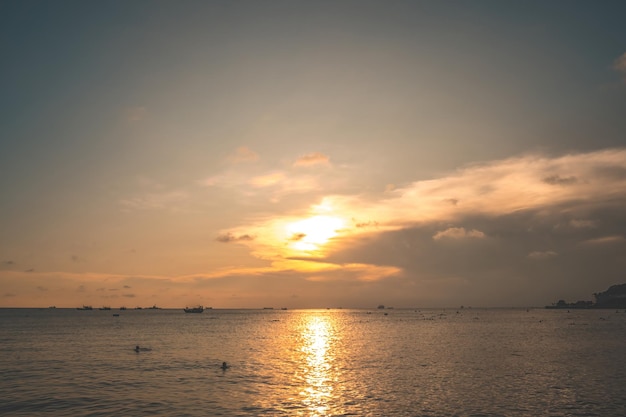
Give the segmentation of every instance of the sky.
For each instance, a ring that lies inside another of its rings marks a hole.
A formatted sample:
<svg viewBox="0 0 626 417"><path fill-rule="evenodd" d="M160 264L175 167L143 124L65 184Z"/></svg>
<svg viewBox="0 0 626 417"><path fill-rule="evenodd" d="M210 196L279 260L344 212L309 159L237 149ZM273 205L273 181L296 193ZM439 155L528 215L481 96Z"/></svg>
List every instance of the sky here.
<svg viewBox="0 0 626 417"><path fill-rule="evenodd" d="M593 300L592 294L626 281L626 45L625 4L619 1L264 1L0 1L0 307L157 306L175 308L198 304L220 308L371 308L381 304L397 308L546 306L558 300Z"/></svg>

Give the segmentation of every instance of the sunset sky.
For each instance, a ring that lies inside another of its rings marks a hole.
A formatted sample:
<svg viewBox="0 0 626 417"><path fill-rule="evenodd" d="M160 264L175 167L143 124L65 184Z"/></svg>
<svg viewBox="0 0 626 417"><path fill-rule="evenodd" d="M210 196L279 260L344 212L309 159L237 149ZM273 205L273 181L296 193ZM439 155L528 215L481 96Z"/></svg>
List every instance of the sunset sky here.
<svg viewBox="0 0 626 417"><path fill-rule="evenodd" d="M626 280L626 8L622 1L190 1L20 1L0 2L0 307L157 306L176 308L198 304L220 308L254 308L375 307L542 306L563 298L574 302Z"/></svg>

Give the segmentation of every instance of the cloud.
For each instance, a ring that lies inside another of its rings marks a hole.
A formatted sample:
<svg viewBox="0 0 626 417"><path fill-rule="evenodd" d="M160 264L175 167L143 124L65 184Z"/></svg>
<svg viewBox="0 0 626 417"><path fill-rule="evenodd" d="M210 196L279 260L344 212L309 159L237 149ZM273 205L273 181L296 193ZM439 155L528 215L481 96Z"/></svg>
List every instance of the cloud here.
<svg viewBox="0 0 626 417"><path fill-rule="evenodd" d="M597 221L592 220L578 219L571 219L569 223L571 227L575 228L580 229L588 228L589 229L597 227Z"/></svg>
<svg viewBox="0 0 626 417"><path fill-rule="evenodd" d="M353 218L352 220L356 228L367 228L374 227L374 228L378 226L378 222L374 221L357 221Z"/></svg>
<svg viewBox="0 0 626 417"><path fill-rule="evenodd" d="M616 244L625 242L626 240L623 236L615 235L611 236L607 236L596 238L586 240L582 243L586 245L601 245Z"/></svg>
<svg viewBox="0 0 626 417"><path fill-rule="evenodd" d="M250 241L254 240L254 237L247 234L236 236L229 232L227 233L221 234L215 239L219 242L225 243L243 241Z"/></svg>
<svg viewBox="0 0 626 417"><path fill-rule="evenodd" d="M255 187L260 188L268 187L276 185L284 181L287 175L283 172L275 172L273 173L267 174L255 177L250 180L250 184Z"/></svg>
<svg viewBox="0 0 626 417"><path fill-rule="evenodd" d="M329 157L319 152L313 152L300 157L293 164L294 167L303 167L315 165L329 165Z"/></svg>
<svg viewBox="0 0 626 417"><path fill-rule="evenodd" d="M563 178L558 175L552 175L543 179L544 182L551 185L567 185L574 184L578 181L576 177L571 177Z"/></svg>
<svg viewBox="0 0 626 417"><path fill-rule="evenodd" d="M259 155L247 146L240 146L230 155L228 156L227 160L232 163L240 163L253 162L259 160Z"/></svg>
<svg viewBox="0 0 626 417"><path fill-rule="evenodd" d="M618 148L550 157L538 153L466 166L441 177L412 183L375 196L358 194L329 194L308 209L278 217L273 215L240 225L228 231L234 236L253 234L258 239L240 242L249 247L252 256L271 263L269 270L254 272L268 277L274 271L293 270L292 276L306 276L307 282L332 283L347 264L367 265L366 269L375 271L377 267L395 268L394 284L425 304L434 305L452 300L463 304L492 305L536 303L537 295L531 288L555 291L557 287L575 291L597 291L597 286L615 279L623 269L622 256L613 249L626 233L626 175L626 149ZM323 207L323 215L343 220L344 226L316 251L298 250L294 241L301 237L289 232L289 226L320 215ZM432 243L472 238L473 245L445 245ZM601 244L614 246L600 253L590 247ZM346 274L347 279L360 281L356 274ZM540 251L534 248L547 246L551 249ZM602 275L592 282L588 277ZM460 224L464 226L445 226L441 224ZM528 262L547 259L551 262Z"/></svg>
<svg viewBox="0 0 626 417"><path fill-rule="evenodd" d="M530 155L468 166L441 178L414 182L402 188L398 188L378 201L365 201L358 196L329 196L325 198L325 203L336 208L337 212L357 213L357 222L362 217L379 223L381 230L393 230L418 224L441 221L455 222L469 215L500 216L524 210L535 210L565 205L582 206L601 206L614 203L618 199L626 199L626 176L604 175L606 171L616 172L626 169L626 149L609 149L588 153L572 154L554 158L538 155Z"/></svg>
<svg viewBox="0 0 626 417"><path fill-rule="evenodd" d="M528 258L535 260L541 260L545 259L552 258L558 255L556 252L552 251L534 251L527 254Z"/></svg>
<svg viewBox="0 0 626 417"><path fill-rule="evenodd" d="M291 241L300 241L306 237L306 234L304 233L295 233L288 238Z"/></svg>
<svg viewBox="0 0 626 417"><path fill-rule="evenodd" d="M442 231L437 232L433 237L434 240L439 240L445 238L453 239L474 238L484 238L485 234L479 230L473 229L469 231L462 227L452 227Z"/></svg>

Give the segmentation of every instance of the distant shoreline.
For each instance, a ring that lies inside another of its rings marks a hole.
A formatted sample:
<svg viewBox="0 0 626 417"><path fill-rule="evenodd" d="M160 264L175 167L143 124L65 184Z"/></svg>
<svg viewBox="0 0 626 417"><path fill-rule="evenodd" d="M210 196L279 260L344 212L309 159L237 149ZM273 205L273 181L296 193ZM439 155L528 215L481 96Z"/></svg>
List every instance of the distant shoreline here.
<svg viewBox="0 0 626 417"><path fill-rule="evenodd" d="M626 284L618 284L610 287L605 292L595 293L593 295L596 299L595 303L592 301L585 301L581 300L573 303L569 303L562 299L551 305L545 306L546 309L626 309Z"/></svg>

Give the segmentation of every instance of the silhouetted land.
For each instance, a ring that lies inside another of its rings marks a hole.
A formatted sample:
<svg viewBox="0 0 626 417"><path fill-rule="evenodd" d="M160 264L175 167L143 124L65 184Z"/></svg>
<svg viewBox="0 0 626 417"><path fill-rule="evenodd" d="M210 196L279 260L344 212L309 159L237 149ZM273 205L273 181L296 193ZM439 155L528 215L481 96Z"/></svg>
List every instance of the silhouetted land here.
<svg viewBox="0 0 626 417"><path fill-rule="evenodd" d="M605 292L594 293L595 301L584 301L580 300L575 302L569 303L562 299L557 302L545 307L552 309L586 309L590 308L603 309L611 309L615 308L617 309L626 308L626 284L620 284L609 287Z"/></svg>

